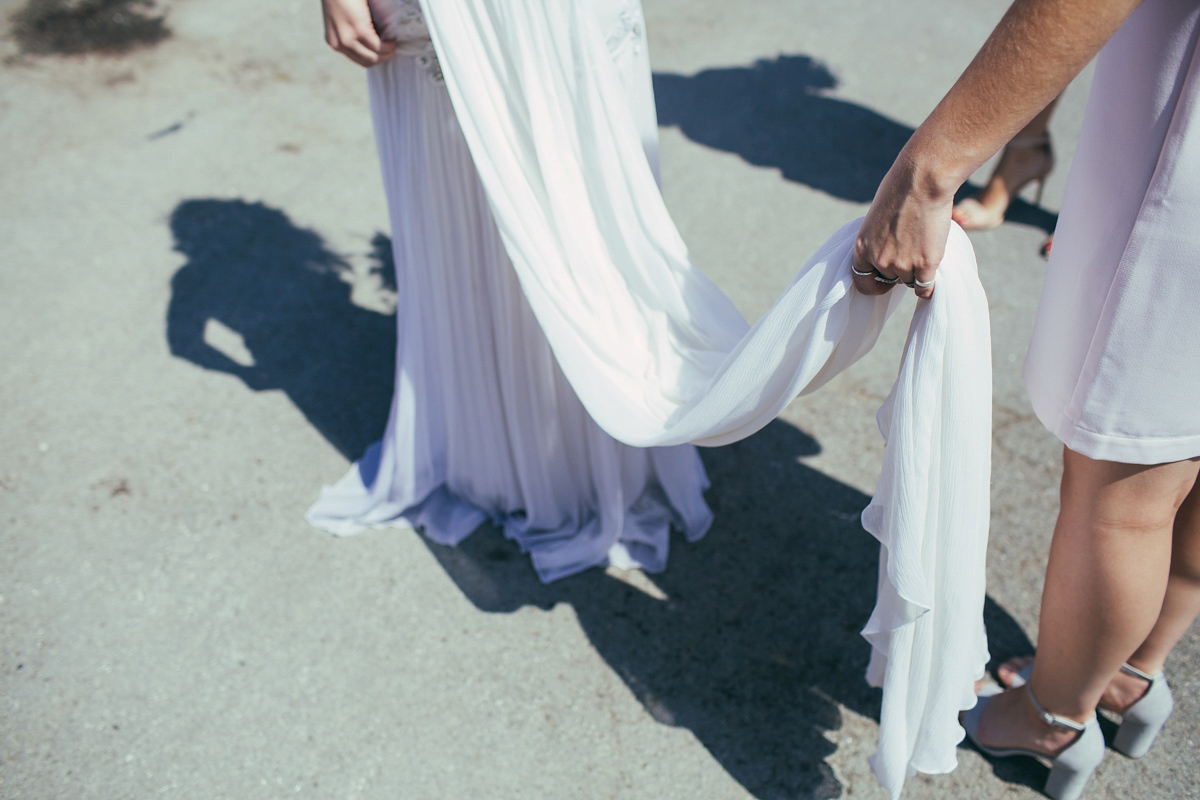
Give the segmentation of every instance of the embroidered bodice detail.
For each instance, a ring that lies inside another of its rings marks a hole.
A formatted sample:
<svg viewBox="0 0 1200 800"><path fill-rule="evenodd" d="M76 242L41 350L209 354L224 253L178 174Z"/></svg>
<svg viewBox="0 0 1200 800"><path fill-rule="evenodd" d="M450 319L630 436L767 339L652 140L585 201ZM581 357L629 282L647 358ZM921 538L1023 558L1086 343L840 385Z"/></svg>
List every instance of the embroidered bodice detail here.
<svg viewBox="0 0 1200 800"><path fill-rule="evenodd" d="M412 57L428 73L431 80L441 82L443 77L424 17L418 0L367 0L376 29L383 38L397 42L397 57Z"/></svg>
<svg viewBox="0 0 1200 800"><path fill-rule="evenodd" d="M428 73L431 80L441 82L443 77L419 0L368 0L373 22L381 37L397 42L397 57L412 57ZM625 0L617 17L616 26L608 31L605 39L608 50L614 57L626 49L637 55L644 45L645 29L640 3Z"/></svg>
<svg viewBox="0 0 1200 800"><path fill-rule="evenodd" d="M623 6L618 16L617 27L609 31L606 38L607 49L614 57L623 49L627 47L635 54L640 53L644 40L644 21L640 4L624 0Z"/></svg>

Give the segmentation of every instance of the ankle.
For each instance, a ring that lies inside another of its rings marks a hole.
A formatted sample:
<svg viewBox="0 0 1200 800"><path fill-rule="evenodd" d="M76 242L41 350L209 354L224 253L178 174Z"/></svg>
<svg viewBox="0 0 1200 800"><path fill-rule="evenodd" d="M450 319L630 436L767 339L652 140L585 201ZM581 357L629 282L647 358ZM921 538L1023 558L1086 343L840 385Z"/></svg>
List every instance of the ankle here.
<svg viewBox="0 0 1200 800"><path fill-rule="evenodd" d="M1042 729L1049 731L1059 731L1076 736L1080 732L1072 729L1066 724L1055 724L1047 720L1045 715L1059 718L1068 724L1072 722L1080 726L1084 725L1095 716L1094 706L1091 710L1077 710L1070 712L1065 712L1056 708L1048 708L1039 702L1039 697L1035 695L1031 684L1026 684L1023 688L1024 701L1022 705L1027 717Z"/></svg>
<svg viewBox="0 0 1200 800"><path fill-rule="evenodd" d="M1060 726L1047 723L1030 698L1030 692L1026 688L1013 691L1020 696L1016 703L1019 707L1020 727L1032 748L1049 756L1056 755L1075 741L1079 737L1079 732ZM1078 720L1082 724L1085 720Z"/></svg>
<svg viewBox="0 0 1200 800"><path fill-rule="evenodd" d="M980 722L978 733L979 741L986 746L996 748L1021 748L1053 757L1072 744L1080 736L1076 731L1047 724L1042 718L1028 698L1028 691L1024 688L1009 690L991 699Z"/></svg>
<svg viewBox="0 0 1200 800"><path fill-rule="evenodd" d="M1140 657L1136 654L1126 662L1126 665L1148 676L1155 676L1162 672L1164 665L1165 659ZM1120 674L1128 674L1122 670Z"/></svg>
<svg viewBox="0 0 1200 800"><path fill-rule="evenodd" d="M1113 712L1122 714L1126 712L1130 706L1139 701L1149 691L1151 683L1143 678L1120 671L1113 677L1105 691L1100 703L1103 708Z"/></svg>
<svg viewBox="0 0 1200 800"><path fill-rule="evenodd" d="M991 178L1003 180L1007 185L1011 189L1048 174L1053 167L1054 159L1048 138L1030 138L1010 141L1003 151Z"/></svg>

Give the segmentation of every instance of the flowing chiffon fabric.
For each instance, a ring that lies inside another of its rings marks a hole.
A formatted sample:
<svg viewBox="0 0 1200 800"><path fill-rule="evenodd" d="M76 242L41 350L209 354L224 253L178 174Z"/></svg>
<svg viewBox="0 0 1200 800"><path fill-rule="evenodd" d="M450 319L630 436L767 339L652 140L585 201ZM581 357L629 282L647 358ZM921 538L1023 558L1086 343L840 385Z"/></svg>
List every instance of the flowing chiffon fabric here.
<svg viewBox="0 0 1200 800"><path fill-rule="evenodd" d="M853 290L849 264L857 222L842 227L809 259L769 312L750 327L716 286L694 267L661 199L636 98L637 75L622 74L620 52L635 49L600 24L613 2L518 0L432 0L423 8L436 59L401 59L372 71L371 94L392 217L402 300L396 396L386 438L309 512L314 523L341 533L405 520L452 540L490 514L529 549L544 578L602 560L614 544L638 557L666 552L634 529L645 515L663 530L670 519L697 536L709 520L699 493L705 481L691 444L718 445L738 440L764 427L793 398L822 385L869 350L902 294L868 297ZM951 771L962 732L956 714L974 704L973 684L988 660L982 618L988 511L991 382L988 311L969 241L956 226L950 235L933 299L917 303L896 384L877 417L887 444L877 489L862 523L882 544L876 607L863 632L873 647L867 678L884 690L875 773L895 797L908 773ZM571 494L580 497L572 514L541 515L530 504ZM616 2L625 32L637 30L636 5Z"/></svg>

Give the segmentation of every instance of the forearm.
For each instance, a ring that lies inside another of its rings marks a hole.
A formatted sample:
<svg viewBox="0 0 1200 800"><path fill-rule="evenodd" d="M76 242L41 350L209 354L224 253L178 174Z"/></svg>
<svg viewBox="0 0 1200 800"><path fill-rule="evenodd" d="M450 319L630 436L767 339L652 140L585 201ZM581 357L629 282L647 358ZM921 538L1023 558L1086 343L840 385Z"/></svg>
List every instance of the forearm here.
<svg viewBox="0 0 1200 800"><path fill-rule="evenodd" d="M961 77L912 137L899 158L912 166L921 189L933 196L951 196L968 177L1062 91L1074 76L1089 62L1142 0L1016 0Z"/></svg>

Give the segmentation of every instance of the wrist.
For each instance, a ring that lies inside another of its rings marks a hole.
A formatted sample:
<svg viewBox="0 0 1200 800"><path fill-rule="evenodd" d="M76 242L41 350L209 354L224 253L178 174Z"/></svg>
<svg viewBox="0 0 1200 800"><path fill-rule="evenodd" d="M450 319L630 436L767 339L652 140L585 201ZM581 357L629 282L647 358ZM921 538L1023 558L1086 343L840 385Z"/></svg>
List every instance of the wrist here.
<svg viewBox="0 0 1200 800"><path fill-rule="evenodd" d="M904 176L904 181L912 194L930 203L938 204L952 200L956 192L969 175L960 177L958 171L936 159L917 154L910 153L905 150L899 155L893 168L901 171Z"/></svg>
<svg viewBox="0 0 1200 800"><path fill-rule="evenodd" d="M931 202L951 201L957 191L986 157L979 158L966 147L953 145L951 137L931 134L923 126L914 133L896 161L905 163L912 189Z"/></svg>

